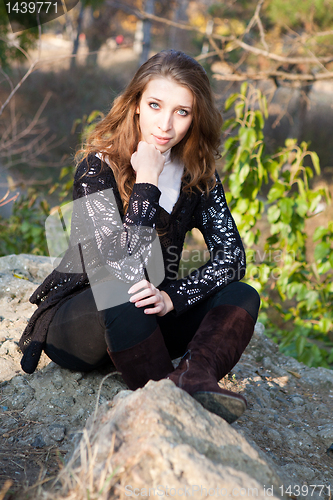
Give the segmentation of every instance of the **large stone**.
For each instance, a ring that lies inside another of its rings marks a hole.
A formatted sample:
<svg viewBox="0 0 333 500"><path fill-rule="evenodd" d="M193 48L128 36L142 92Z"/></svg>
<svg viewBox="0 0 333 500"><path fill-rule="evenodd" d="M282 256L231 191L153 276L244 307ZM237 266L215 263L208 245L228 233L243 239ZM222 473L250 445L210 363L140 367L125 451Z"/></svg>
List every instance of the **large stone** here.
<svg viewBox="0 0 333 500"><path fill-rule="evenodd" d="M22 373L20 365L22 354L18 347L18 342L26 325L36 308L28 299L38 286L52 270L50 258L41 256L35 256L22 254L20 255L11 255L0 258L0 382L9 380L17 374ZM39 365L39 369L49 363L49 359L43 354Z"/></svg>
<svg viewBox="0 0 333 500"><path fill-rule="evenodd" d="M259 499L266 499L265 489L269 487L278 492L280 481L261 453L247 442L245 438L219 417L207 411L191 397L168 380L156 382L150 381L145 387L134 392L128 391L119 393L112 402L102 405L96 414L89 418L84 436L68 466L67 473L72 477L78 477L88 462L92 469L89 476L94 478L93 487L87 483L86 487L95 492L101 488L100 480L105 474L105 465L109 464L109 473L116 469L120 470L117 484L113 487L115 493L123 491L126 496L147 496L144 490L151 491L151 495L169 491L169 495L177 498L183 496L186 490L192 498L201 498L205 496L253 496Z"/></svg>

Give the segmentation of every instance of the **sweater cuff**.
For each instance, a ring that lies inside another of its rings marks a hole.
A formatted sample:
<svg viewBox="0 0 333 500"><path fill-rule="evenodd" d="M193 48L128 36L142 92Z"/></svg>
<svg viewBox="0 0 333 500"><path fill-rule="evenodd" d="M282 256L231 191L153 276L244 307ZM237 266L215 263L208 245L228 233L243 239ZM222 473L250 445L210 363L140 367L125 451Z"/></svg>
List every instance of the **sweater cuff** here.
<svg viewBox="0 0 333 500"><path fill-rule="evenodd" d="M132 194L136 195L143 196L150 202L155 203L153 202L158 202L161 195L161 192L159 188L153 184L149 183L135 183L132 190Z"/></svg>
<svg viewBox="0 0 333 500"><path fill-rule="evenodd" d="M174 309L168 314L170 314L174 316L178 316L180 314L185 311L187 304L187 300L186 296L179 293L179 290L172 287L172 283L169 283L164 286L158 287L161 291L163 291L168 294L173 304Z"/></svg>

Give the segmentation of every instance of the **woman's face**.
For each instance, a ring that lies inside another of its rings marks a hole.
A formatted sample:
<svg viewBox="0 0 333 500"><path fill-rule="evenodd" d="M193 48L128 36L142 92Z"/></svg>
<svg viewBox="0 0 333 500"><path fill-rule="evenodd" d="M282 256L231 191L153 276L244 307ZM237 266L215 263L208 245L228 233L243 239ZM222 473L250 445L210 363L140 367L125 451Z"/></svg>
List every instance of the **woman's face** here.
<svg viewBox="0 0 333 500"><path fill-rule="evenodd" d="M141 140L153 145L162 153L173 147L181 141L186 134L192 122L193 114L193 93L186 87L184 87L169 79L161 77L150 80L143 93L138 107L136 111L139 115L139 122L141 133Z"/></svg>

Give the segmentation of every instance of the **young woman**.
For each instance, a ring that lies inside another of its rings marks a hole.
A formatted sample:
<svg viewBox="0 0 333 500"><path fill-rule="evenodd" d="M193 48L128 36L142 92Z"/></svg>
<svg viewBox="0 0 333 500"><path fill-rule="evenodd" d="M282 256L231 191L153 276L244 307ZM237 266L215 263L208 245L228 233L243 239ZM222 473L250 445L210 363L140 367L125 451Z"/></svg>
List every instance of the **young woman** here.
<svg viewBox="0 0 333 500"><path fill-rule="evenodd" d="M35 370L42 350L55 362L69 369L86 371L101 367L110 358L131 390L141 387L150 379L157 380L167 377L213 412L233 423L246 409L246 400L240 395L221 389L217 382L228 373L238 361L252 336L260 302L257 292L247 284L240 282L245 273L245 252L236 226L226 203L223 188L215 168L215 160L218 156L222 119L215 105L208 77L200 64L182 52L168 50L156 54L141 66L124 92L115 101L110 112L98 125L88 138L76 172L74 184L74 200L80 200L92 230L87 230L99 254L97 259L88 253L89 242L83 243L84 263L83 272L77 272L70 248L65 256L61 268L55 269L29 300L38 306L19 342L23 352L22 367L28 374ZM165 277L157 287L150 282L143 261L140 270L131 265L132 273L124 272L126 258L117 264L115 246L125 241L131 256L139 240L151 241L154 229L158 234L163 256ZM122 281L126 281L130 299L113 307L97 308L88 275L98 259L114 271ZM202 232L210 254L208 262L187 276L178 276L179 263L186 233L195 227ZM119 210L122 228L116 235L110 229ZM73 214L72 234L79 234L81 225ZM112 189L117 210L104 194ZM175 371L170 359L184 356Z"/></svg>

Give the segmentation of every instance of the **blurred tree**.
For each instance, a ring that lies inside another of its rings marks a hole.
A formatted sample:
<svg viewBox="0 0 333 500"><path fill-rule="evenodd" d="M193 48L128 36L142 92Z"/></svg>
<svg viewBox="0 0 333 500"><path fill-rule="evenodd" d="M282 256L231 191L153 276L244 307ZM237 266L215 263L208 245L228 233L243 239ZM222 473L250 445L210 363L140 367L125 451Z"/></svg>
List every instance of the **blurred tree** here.
<svg viewBox="0 0 333 500"><path fill-rule="evenodd" d="M332 25L333 19L332 0L288 0L288 3L284 0L270 0L265 8L265 12L271 23L281 27L286 26L297 30L302 29L309 33L316 31L314 30L330 29Z"/></svg>
<svg viewBox="0 0 333 500"><path fill-rule="evenodd" d="M106 40L111 37L113 33L112 24L112 20L117 12L117 9L104 2L93 2L93 4L87 1L86 6L87 12L86 21L86 25L84 28L84 32L86 36L86 39L89 51L93 53L89 56L88 62L93 65L97 64L98 51Z"/></svg>
<svg viewBox="0 0 333 500"><path fill-rule="evenodd" d="M83 0L79 2L79 12L77 21L77 25L76 34L73 43L72 57L70 66L72 70L76 65L76 57L78 50L79 45L79 41L82 30L82 26L83 18L85 7L85 3Z"/></svg>
<svg viewBox="0 0 333 500"><path fill-rule="evenodd" d="M32 28L22 32L17 35L13 35L10 25L4 1L0 3L0 69L8 71L13 61L18 60L25 60L25 52L34 47L38 38L38 28Z"/></svg>
<svg viewBox="0 0 333 500"><path fill-rule="evenodd" d="M170 47L176 50L186 50L188 47L188 34L185 32L176 28L177 27L172 27L170 31L169 43ZM174 6L172 20L175 22L188 22L188 14L189 0L176 0Z"/></svg>
<svg viewBox="0 0 333 500"><path fill-rule="evenodd" d="M291 124L287 136L295 138L300 142L304 136L304 127L308 106L308 95L315 81L333 79L333 60L332 56L333 32L331 28L333 19L333 11L328 7L333 4L331 0L290 0L286 2L282 0L227 0L225 3L212 3L207 13L214 19L214 31L209 41L213 50L206 55L202 54L201 59L214 55L222 61L215 65L215 78L226 81L269 80L274 84L276 90L282 87L288 87L289 102L284 107L289 116Z"/></svg>
<svg viewBox="0 0 333 500"><path fill-rule="evenodd" d="M151 29L152 23L151 19L147 18L143 20L142 27L143 34L142 39L142 50L139 63L141 65L149 59L149 54L151 46ZM154 15L155 0L144 0L144 10L146 14L150 15Z"/></svg>

